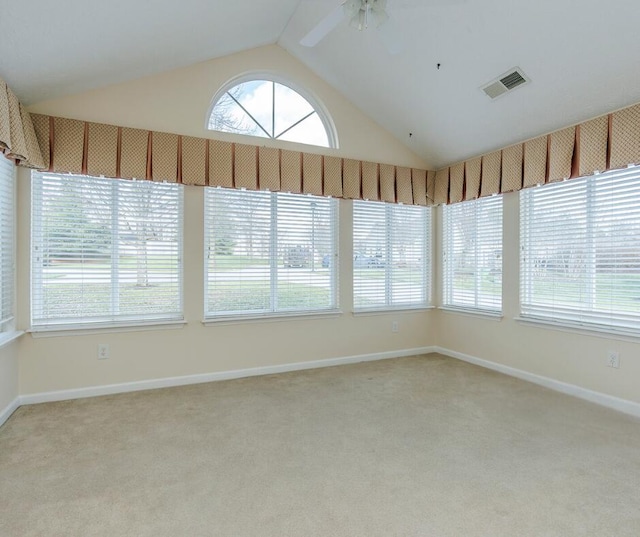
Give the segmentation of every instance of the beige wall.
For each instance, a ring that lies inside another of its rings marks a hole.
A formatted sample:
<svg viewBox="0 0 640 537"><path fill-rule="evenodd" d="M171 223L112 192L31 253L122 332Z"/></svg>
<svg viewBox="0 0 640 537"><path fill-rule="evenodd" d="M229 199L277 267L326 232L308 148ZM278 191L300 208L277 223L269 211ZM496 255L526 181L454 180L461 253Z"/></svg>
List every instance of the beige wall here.
<svg viewBox="0 0 640 537"><path fill-rule="evenodd" d="M352 256L351 235L351 202L340 201L340 255L343 260L340 277L340 304L344 314L337 317L205 326L201 323L203 315L203 189L189 186L185 191L184 257L186 326L178 329L53 337L24 336L20 341L20 393L28 394L292 363L425 347L433 343L431 312L410 312L364 316L352 316L350 260ZM271 71L309 90L326 106L336 125L340 147L335 153L343 156L424 168L423 162L287 53L277 46L269 46L152 77L34 105L31 110L54 115L197 136L212 136L203 129L213 93L231 78L252 70ZM19 176L19 294L20 328L27 328L29 323L29 171L21 169ZM97 360L97 343L109 343L111 357L107 360ZM221 138L247 142L246 138L219 134ZM399 333L391 333L391 322L399 321ZM273 143L261 138L250 143Z"/></svg>
<svg viewBox="0 0 640 537"><path fill-rule="evenodd" d="M0 414L19 396L19 379L18 344L16 340L0 348Z"/></svg>
<svg viewBox="0 0 640 537"><path fill-rule="evenodd" d="M344 313L337 317L260 322L244 322L212 326L202 325L204 288L203 279L203 189L198 187L185 188L184 254L186 327L176 329L54 337L35 337L27 335L20 339L20 393L28 394L250 368L418 348L433 344L431 312L411 312L352 316L351 311L351 294L350 263L342 263L340 278L340 302ZM19 179L20 244L28 244L29 212L29 190L28 171L21 169ZM341 259L351 259L351 203L343 200L340 207L341 230L340 253ZM21 270L19 280L20 312L19 326L28 327L28 270ZM111 357L107 360L97 360L98 343L109 343ZM19 266L28 267L29 251L23 247L19 256ZM395 319L399 322L399 333L392 333L391 325Z"/></svg>
<svg viewBox="0 0 640 537"><path fill-rule="evenodd" d="M202 325L203 268L202 251L202 189L186 189L185 256L185 296L187 324L183 329L38 338L27 335L20 340L20 392L25 394L159 378L213 372L438 345L445 348L640 403L640 343L552 330L518 323L514 319L518 314L518 194L508 194L505 199L504 318L499 321L441 311L352 317L350 265L351 253L350 202L341 202L341 256L345 260L340 277L342 316L324 319L245 323L208 327ZM341 148L334 153L349 157L421 167L424 163L364 115L338 93L277 46L268 46L164 74L70 97L39 103L30 108L34 111L87 120L201 136L208 135L203 127L213 92L234 76L253 70L273 71L310 90L329 109L337 128ZM20 328L28 327L29 205L28 172L21 169L19 199L19 266ZM621 354L621 369L605 368L606 350L618 350ZM97 344L105 342L111 345L111 359L103 361L96 360ZM400 333L391 334L391 320L400 321ZM247 141L230 135L218 135L225 139ZM273 143L258 138L255 143Z"/></svg>
<svg viewBox="0 0 640 537"><path fill-rule="evenodd" d="M640 403L640 342L631 341L567 331L562 331L520 323L513 319L519 315L519 193L509 193L504 198L504 228L503 305L504 317L499 321L480 317L442 311L438 311L435 322L437 346L519 369L599 392ZM618 370L605 366L607 350L620 351L621 366Z"/></svg>
<svg viewBox="0 0 640 537"><path fill-rule="evenodd" d="M188 67L93 91L34 104L29 111L78 119L201 137L214 137L230 141L299 149L311 152L317 151L346 157L425 169L428 165L306 67L276 44L201 63ZM214 134L204 128L213 97L220 87L237 76L256 71L274 73L307 90L323 104L335 123L339 141L339 149L335 150L221 133Z"/></svg>

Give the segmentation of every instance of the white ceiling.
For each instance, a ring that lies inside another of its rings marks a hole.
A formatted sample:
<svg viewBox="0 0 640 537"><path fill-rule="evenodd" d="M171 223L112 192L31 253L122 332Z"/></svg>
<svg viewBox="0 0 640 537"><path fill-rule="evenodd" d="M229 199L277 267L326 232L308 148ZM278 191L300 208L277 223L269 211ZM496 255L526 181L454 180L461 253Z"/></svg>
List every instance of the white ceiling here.
<svg viewBox="0 0 640 537"><path fill-rule="evenodd" d="M298 42L319 20L340 4L340 0L246 0L239 2L216 0L134 0L66 0L62 3L45 0L0 0L0 74L24 102L28 103L127 80L270 43L280 44L423 158L433 168L517 142L640 101L640 34L637 30L640 2L633 0L389 0L390 18L405 45L399 55L388 54L379 30L356 31L344 21L313 49L302 47ZM478 88L517 65L532 79L531 83L493 101Z"/></svg>

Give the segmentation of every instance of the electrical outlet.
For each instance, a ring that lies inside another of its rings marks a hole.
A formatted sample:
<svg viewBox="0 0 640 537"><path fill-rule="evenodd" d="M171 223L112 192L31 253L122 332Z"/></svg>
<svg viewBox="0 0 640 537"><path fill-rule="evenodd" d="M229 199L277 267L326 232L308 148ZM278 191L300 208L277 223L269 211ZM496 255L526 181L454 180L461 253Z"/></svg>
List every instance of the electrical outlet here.
<svg viewBox="0 0 640 537"><path fill-rule="evenodd" d="M97 356L99 360L101 360L108 359L110 355L110 351L109 344L103 343L102 344L98 344Z"/></svg>
<svg viewBox="0 0 640 537"><path fill-rule="evenodd" d="M396 333L399 332L399 326L398 321L393 321L392 324L392 332Z"/></svg>
<svg viewBox="0 0 640 537"><path fill-rule="evenodd" d="M619 368L620 366L620 359L619 352L611 350L607 352L607 366L610 367L615 368Z"/></svg>

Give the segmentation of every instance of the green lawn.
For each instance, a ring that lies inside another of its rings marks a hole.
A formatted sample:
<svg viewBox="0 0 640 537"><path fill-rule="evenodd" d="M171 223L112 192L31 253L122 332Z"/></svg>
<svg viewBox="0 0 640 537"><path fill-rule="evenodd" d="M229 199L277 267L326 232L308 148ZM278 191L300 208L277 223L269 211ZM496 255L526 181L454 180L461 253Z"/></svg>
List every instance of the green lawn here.
<svg viewBox="0 0 640 537"><path fill-rule="evenodd" d="M502 289L501 275L487 271L480 276L480 284L479 293L483 295L496 296L500 296ZM454 289L469 290L474 288L476 284L476 278L475 274L468 272L457 272L454 276Z"/></svg>
<svg viewBox="0 0 640 537"><path fill-rule="evenodd" d="M95 317L104 315L104 304L110 302L111 287L110 283L67 283L58 280L44 283L42 296L44 317ZM178 294L175 285L163 283L146 287L140 287L133 284L120 286L119 299L120 313L124 315L130 314L135 315L143 311L150 314L180 311Z"/></svg>
<svg viewBox="0 0 640 537"><path fill-rule="evenodd" d="M246 268L253 266L265 266L269 264L268 258L254 258L246 256L228 255L216 255L208 260L209 265L211 269L216 272L225 271L231 271Z"/></svg>
<svg viewBox="0 0 640 537"><path fill-rule="evenodd" d="M421 270L415 269L396 268L393 273L393 282L399 283L403 282L412 283L419 283L423 278L423 274ZM384 268L354 268L354 279L373 280L384 280L386 275Z"/></svg>
<svg viewBox="0 0 640 537"><path fill-rule="evenodd" d="M597 274L595 284L595 309L612 309L624 312L640 312L640 274ZM583 307L587 300L588 290L577 279L557 274L550 273L537 276L534 283L533 294L537 301L553 301L558 304L563 304L569 307Z"/></svg>
<svg viewBox="0 0 640 537"><path fill-rule="evenodd" d="M245 282L235 288L227 286L223 288L211 289L208 298L208 310L213 311L231 312L235 311L250 310L268 311L270 307L270 288L268 280L263 282ZM277 291L278 309L302 310L307 309L321 309L329 307L331 298L329 289L321 287L289 282L280 282Z"/></svg>

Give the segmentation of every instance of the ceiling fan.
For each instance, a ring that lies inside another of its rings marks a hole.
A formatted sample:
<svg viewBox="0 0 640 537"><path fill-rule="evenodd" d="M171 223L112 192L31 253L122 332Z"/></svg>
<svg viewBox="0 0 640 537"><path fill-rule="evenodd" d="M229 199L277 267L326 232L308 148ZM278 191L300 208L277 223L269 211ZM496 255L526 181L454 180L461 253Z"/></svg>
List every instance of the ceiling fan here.
<svg viewBox="0 0 640 537"><path fill-rule="evenodd" d="M370 25L377 28L389 19L386 9L387 7L387 0L344 0L341 4L334 9L324 18L307 34L303 38L300 42L301 46L312 47L316 45L334 29L346 18L351 26L355 27L359 30L363 30L369 27Z"/></svg>
<svg viewBox="0 0 640 537"><path fill-rule="evenodd" d="M369 27L378 28L386 47L390 53L395 54L403 48L403 32L394 23L393 16L398 10L425 7L459 4L465 3L469 0L342 0L342 2L327 15L301 39L300 44L306 47L314 47L341 23L345 18L349 23L349 25L362 31ZM390 17L388 10L389 4L393 9Z"/></svg>

